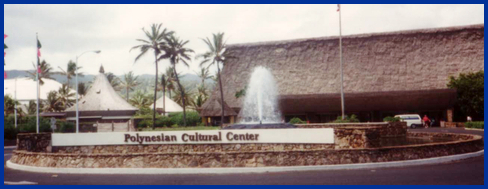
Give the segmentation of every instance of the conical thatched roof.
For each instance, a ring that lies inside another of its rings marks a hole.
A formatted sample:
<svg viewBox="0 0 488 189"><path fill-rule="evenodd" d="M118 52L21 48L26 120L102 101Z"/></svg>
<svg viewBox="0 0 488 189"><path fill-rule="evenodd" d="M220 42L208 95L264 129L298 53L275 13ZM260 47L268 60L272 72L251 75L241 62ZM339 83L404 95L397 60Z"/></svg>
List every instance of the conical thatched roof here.
<svg viewBox="0 0 488 189"><path fill-rule="evenodd" d="M212 97L206 101L204 105L202 107L200 112L200 116L205 117L214 117L221 116L222 112L221 103L221 101L219 97L216 97L219 95L212 95ZM229 107L225 101L224 102L224 116L237 116L237 114L233 109Z"/></svg>
<svg viewBox="0 0 488 189"><path fill-rule="evenodd" d="M134 107L127 102L120 96L117 93L113 88L108 80L104 74L100 73L96 78L91 88L88 90L86 95L79 101L79 111L134 111L139 110ZM76 105L66 110L68 112L72 111L76 111Z"/></svg>
<svg viewBox="0 0 488 189"><path fill-rule="evenodd" d="M164 109L163 104L163 99L165 99L165 111L166 113L179 112L183 112L183 108L178 104L172 100L168 97L166 96L164 96L160 98L156 101L156 108L159 109ZM153 107L154 103L153 105L152 103L150 107Z"/></svg>

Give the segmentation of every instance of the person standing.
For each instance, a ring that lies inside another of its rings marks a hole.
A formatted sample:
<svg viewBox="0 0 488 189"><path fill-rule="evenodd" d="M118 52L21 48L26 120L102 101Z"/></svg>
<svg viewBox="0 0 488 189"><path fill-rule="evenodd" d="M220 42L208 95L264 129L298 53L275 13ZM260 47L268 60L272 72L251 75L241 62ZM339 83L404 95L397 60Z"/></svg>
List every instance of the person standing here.
<svg viewBox="0 0 488 189"><path fill-rule="evenodd" d="M430 124L430 119L426 116L428 115L424 115L423 120L425 128L428 128Z"/></svg>

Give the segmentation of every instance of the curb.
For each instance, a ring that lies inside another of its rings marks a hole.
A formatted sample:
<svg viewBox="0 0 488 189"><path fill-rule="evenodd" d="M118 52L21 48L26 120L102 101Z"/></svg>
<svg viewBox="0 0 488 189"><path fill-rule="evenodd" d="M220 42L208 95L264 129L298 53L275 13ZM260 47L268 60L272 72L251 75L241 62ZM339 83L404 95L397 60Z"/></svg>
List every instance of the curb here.
<svg viewBox="0 0 488 189"><path fill-rule="evenodd" d="M123 174L134 175L139 174L143 175L152 174L189 174L232 174L255 173L287 172L302 171L315 171L338 170L370 169L384 168L425 165L446 163L454 161L476 157L484 155L484 150L471 153L448 156L424 159L401 161L378 163L350 164L338 165L308 166L280 167L241 168L162 168L59 168L37 167L21 165L13 163L9 160L6 164L8 168L22 171L42 173L76 174Z"/></svg>
<svg viewBox="0 0 488 189"><path fill-rule="evenodd" d="M465 130L479 131L483 131L484 133L484 129L480 129L470 128L465 128Z"/></svg>
<svg viewBox="0 0 488 189"><path fill-rule="evenodd" d="M4 150L7 149L15 149L18 147L14 146L4 146Z"/></svg>

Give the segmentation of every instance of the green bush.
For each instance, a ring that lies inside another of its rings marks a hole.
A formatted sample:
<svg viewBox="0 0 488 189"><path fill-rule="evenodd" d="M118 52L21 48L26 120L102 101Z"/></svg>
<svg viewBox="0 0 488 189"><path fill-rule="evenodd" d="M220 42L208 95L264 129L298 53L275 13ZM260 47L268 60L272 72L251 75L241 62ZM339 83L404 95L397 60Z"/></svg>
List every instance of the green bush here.
<svg viewBox="0 0 488 189"><path fill-rule="evenodd" d="M465 125L465 127L469 128L484 129L484 122L466 122Z"/></svg>
<svg viewBox="0 0 488 189"><path fill-rule="evenodd" d="M159 118L156 121L156 127L171 127L169 126L173 125L172 119L169 117L164 116Z"/></svg>
<svg viewBox="0 0 488 189"><path fill-rule="evenodd" d="M37 121L35 116L31 117L25 117L25 123L19 124L18 125L18 132L21 133L35 133L36 131L36 129ZM39 121L40 121L39 132L52 132L51 130L50 123L49 119L41 117ZM24 121L24 120L22 121L23 123Z"/></svg>
<svg viewBox="0 0 488 189"><path fill-rule="evenodd" d="M76 132L76 128L74 123L62 121L58 121L57 123L57 127L55 132L60 133L72 133Z"/></svg>
<svg viewBox="0 0 488 189"><path fill-rule="evenodd" d="M9 122L5 122L4 127L4 139L12 140L16 139L17 134L17 130L14 125L15 124L13 124Z"/></svg>
<svg viewBox="0 0 488 189"><path fill-rule="evenodd" d="M400 122L401 120L401 118L397 117L393 117L389 116L387 117L386 117L382 120L385 122Z"/></svg>
<svg viewBox="0 0 488 189"><path fill-rule="evenodd" d="M152 108L142 107L144 108L138 109L140 110L136 112L136 116L140 117L141 116L150 116L152 118L154 111L153 112ZM156 111L156 117L160 117L162 115L159 115Z"/></svg>
<svg viewBox="0 0 488 189"><path fill-rule="evenodd" d="M334 123L355 123L360 122L360 121L355 114L350 115L352 116L347 116L343 121L342 116L338 116L336 120L335 119Z"/></svg>
<svg viewBox="0 0 488 189"><path fill-rule="evenodd" d="M9 115L11 116L4 116L4 122L5 124L9 123L13 125L15 124L15 119L13 115ZM18 124L20 120L19 118L18 122Z"/></svg>
<svg viewBox="0 0 488 189"><path fill-rule="evenodd" d="M187 126L195 126L199 125L202 121L200 116L199 116L198 112L187 112L186 115L186 120ZM168 116L171 118L171 122L174 124L180 125L180 126L184 125L183 122L183 113L172 113Z"/></svg>
<svg viewBox="0 0 488 189"><path fill-rule="evenodd" d="M289 123L292 124L305 124L308 122L304 121L303 121L299 118L295 117L291 119Z"/></svg>
<svg viewBox="0 0 488 189"><path fill-rule="evenodd" d="M139 121L137 125L137 128L141 129L144 128L152 127L153 125L152 119L144 119L140 121Z"/></svg>

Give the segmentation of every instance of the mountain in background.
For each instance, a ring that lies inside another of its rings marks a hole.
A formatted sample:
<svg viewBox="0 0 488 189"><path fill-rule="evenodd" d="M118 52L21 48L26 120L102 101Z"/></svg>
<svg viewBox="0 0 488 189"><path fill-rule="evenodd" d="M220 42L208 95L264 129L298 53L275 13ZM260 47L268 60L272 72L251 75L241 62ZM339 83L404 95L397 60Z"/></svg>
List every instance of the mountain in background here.
<svg viewBox="0 0 488 189"><path fill-rule="evenodd" d="M154 89L154 85L155 77L154 75L146 74L141 75L137 75L140 83L134 90L133 92L140 90L146 93L152 93ZM186 88L194 92L201 83L201 79L197 75L193 74L185 74L180 77L181 84ZM10 70L5 72L7 73L8 79L19 77L29 77L29 74L26 72L31 72L34 70ZM96 75L91 75L89 74L82 77L80 76L78 77L79 83L86 83L88 84L95 79ZM66 76L58 74L52 74L51 77L60 83L66 83L67 81ZM205 80L205 84L211 92L216 83L211 79ZM74 78L70 80L71 86L76 82ZM121 94L125 94L125 88L118 91ZM117 77L121 80L123 79L123 75ZM161 75L157 76L161 78Z"/></svg>

